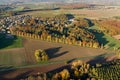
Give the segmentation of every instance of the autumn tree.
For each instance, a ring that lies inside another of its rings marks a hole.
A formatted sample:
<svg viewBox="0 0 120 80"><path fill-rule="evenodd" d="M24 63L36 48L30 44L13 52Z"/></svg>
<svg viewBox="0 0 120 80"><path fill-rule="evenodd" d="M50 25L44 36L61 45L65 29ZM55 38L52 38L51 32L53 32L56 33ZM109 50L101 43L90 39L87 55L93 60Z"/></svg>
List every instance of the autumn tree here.
<svg viewBox="0 0 120 80"><path fill-rule="evenodd" d="M39 49L37 50L36 50L34 54L35 54L35 57L37 62L46 61L48 60L48 56L44 50Z"/></svg>
<svg viewBox="0 0 120 80"><path fill-rule="evenodd" d="M68 80L70 78L70 74L68 70L66 69L64 69L64 70L60 72L55 74L53 77L53 79L58 80Z"/></svg>
<svg viewBox="0 0 120 80"><path fill-rule="evenodd" d="M71 66L71 70L72 68L75 76L75 77L80 78L84 76L84 74L88 74L89 72L90 65L82 61L78 60L76 61L74 61Z"/></svg>

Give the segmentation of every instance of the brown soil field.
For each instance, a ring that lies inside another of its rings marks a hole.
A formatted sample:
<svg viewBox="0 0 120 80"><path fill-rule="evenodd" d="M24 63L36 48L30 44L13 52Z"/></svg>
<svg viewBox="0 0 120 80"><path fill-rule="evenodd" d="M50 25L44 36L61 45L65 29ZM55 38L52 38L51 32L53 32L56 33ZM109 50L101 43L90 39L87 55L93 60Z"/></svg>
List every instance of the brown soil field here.
<svg viewBox="0 0 120 80"><path fill-rule="evenodd" d="M39 66L35 67L30 67L26 68L14 69L14 66L13 69L8 71L0 72L0 80L2 79L3 80L16 80L23 79L31 75L37 76L36 75L41 72L44 73L55 73L63 70L64 69L69 69L71 64L60 63L58 64L50 64L49 66L47 65L41 66L37 67ZM95 60L96 59L91 60L87 59L88 60L84 60L82 61L89 62L93 61L96 62L101 62L102 63L106 61L104 59L101 59L101 61L96 61L99 59ZM116 59L116 56L111 56L106 58L107 61L112 61L110 60Z"/></svg>
<svg viewBox="0 0 120 80"><path fill-rule="evenodd" d="M79 14L83 15L81 14L85 15L85 17L93 19L107 18L111 18L115 16L120 16L120 9L102 9L90 10L86 9L82 9L80 10L67 10L68 12L72 12L74 14Z"/></svg>
<svg viewBox="0 0 120 80"><path fill-rule="evenodd" d="M25 63L27 59L26 55L25 50L24 48L13 48L15 49L10 49L0 50L0 65L20 65Z"/></svg>
<svg viewBox="0 0 120 80"><path fill-rule="evenodd" d="M47 65L39 67L25 68L19 69L15 69L3 72L0 72L0 80L17 80L25 78L30 75L37 75L38 72L43 72L44 73L48 72L55 71L59 68L61 68L58 70L61 70L67 66L68 65L62 64L54 64L47 66Z"/></svg>
<svg viewBox="0 0 120 80"><path fill-rule="evenodd" d="M36 40L28 39L24 39L24 46L26 50L27 54L28 52L30 56L31 55L30 59L33 60L35 59L33 55L35 54L33 54L36 49L42 49L46 51L50 58L50 61L68 60L76 58L86 57L93 56L97 56L103 54L109 54L113 53L113 52L105 50L99 49L88 48L77 46L70 45L57 43L53 43L44 41Z"/></svg>
<svg viewBox="0 0 120 80"><path fill-rule="evenodd" d="M41 49L45 50L49 57L50 58L49 61L59 61L64 60L66 61L71 60L76 58L80 58L93 56L97 56L105 54L110 54L115 52L113 51L111 51L100 49L87 48L83 47L70 45L58 43L53 43L44 41L29 39L23 39L24 48L9 49L5 50L0 50L0 64L3 65L13 65L17 66L26 65L35 64L36 62L35 58L34 53L36 49Z"/></svg>

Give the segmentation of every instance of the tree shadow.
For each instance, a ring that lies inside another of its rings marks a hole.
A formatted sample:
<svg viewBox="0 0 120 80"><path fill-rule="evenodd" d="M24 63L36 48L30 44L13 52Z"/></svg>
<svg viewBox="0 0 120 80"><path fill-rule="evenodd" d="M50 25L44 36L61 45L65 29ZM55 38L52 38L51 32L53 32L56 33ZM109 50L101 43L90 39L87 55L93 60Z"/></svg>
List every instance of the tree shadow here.
<svg viewBox="0 0 120 80"><path fill-rule="evenodd" d="M68 63L68 64L73 62L74 61L78 59L76 58L74 58L66 62Z"/></svg>
<svg viewBox="0 0 120 80"><path fill-rule="evenodd" d="M71 14L67 14L65 15L69 18L67 19L73 19L74 17L75 16Z"/></svg>
<svg viewBox="0 0 120 80"><path fill-rule="evenodd" d="M94 26L94 24L90 19L86 18L84 19L87 20L90 27L93 26Z"/></svg>
<svg viewBox="0 0 120 80"><path fill-rule="evenodd" d="M59 57L69 52L67 51L60 53L59 52L62 47L57 47L55 48L50 48L45 50L45 51L48 55L50 59L53 58Z"/></svg>
<svg viewBox="0 0 120 80"><path fill-rule="evenodd" d="M27 71L21 74L20 74L13 79L15 80L23 79L27 78L32 71L31 69L31 71Z"/></svg>
<svg viewBox="0 0 120 80"><path fill-rule="evenodd" d="M95 57L96 58L89 60L91 61L86 62L92 65L95 65L96 63L100 64L106 62L106 57L105 59L106 53L99 55Z"/></svg>
<svg viewBox="0 0 120 80"><path fill-rule="evenodd" d="M69 65L64 65L64 66L57 68L48 72L47 71L48 77L50 73L54 74L63 70L64 69L66 69L70 70L71 68L71 66Z"/></svg>
<svg viewBox="0 0 120 80"><path fill-rule="evenodd" d="M8 74L16 70L17 69L11 66L7 67L0 66L0 80L11 80L6 78L5 79L4 75Z"/></svg>
<svg viewBox="0 0 120 80"><path fill-rule="evenodd" d="M107 46L113 47L116 45L113 43L112 43Z"/></svg>
<svg viewBox="0 0 120 80"><path fill-rule="evenodd" d="M95 36L95 37L100 44L106 45L108 42L106 39L105 37L104 39L105 34L102 32L98 32L97 30L93 29L89 29L89 31L93 33Z"/></svg>
<svg viewBox="0 0 120 80"><path fill-rule="evenodd" d="M6 34L0 34L0 49L2 49L7 47L13 44L14 42L17 38L15 35L14 38L6 38Z"/></svg>

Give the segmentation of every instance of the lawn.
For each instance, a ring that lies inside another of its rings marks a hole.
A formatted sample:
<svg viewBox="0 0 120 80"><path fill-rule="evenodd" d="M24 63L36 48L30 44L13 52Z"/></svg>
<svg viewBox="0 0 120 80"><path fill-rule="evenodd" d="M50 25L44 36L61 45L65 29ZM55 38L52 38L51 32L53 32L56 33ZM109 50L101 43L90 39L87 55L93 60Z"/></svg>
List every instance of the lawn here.
<svg viewBox="0 0 120 80"><path fill-rule="evenodd" d="M8 40L5 36L6 35L0 34L0 49L7 49L14 48L18 48L22 47L22 38L17 36L13 36L15 37L12 39L9 38Z"/></svg>

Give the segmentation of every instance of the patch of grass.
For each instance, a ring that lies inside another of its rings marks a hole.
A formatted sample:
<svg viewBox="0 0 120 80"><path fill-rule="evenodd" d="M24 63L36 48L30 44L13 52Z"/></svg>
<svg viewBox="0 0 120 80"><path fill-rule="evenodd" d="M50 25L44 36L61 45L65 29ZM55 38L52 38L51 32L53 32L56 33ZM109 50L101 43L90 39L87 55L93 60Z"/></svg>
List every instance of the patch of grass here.
<svg viewBox="0 0 120 80"><path fill-rule="evenodd" d="M13 11L21 11L25 8L23 6L19 6L15 8L14 7Z"/></svg>
<svg viewBox="0 0 120 80"><path fill-rule="evenodd" d="M14 48L18 48L22 47L22 38L17 36L13 36L15 37L13 39L7 38L6 39L5 35L0 35L0 49L7 49Z"/></svg>
<svg viewBox="0 0 120 80"><path fill-rule="evenodd" d="M116 16L113 18L120 19L120 16Z"/></svg>
<svg viewBox="0 0 120 80"><path fill-rule="evenodd" d="M112 37L106 34L104 35L104 39L105 37L108 42L106 45L110 48L107 49L112 49L116 48L120 49L120 41L115 39Z"/></svg>
<svg viewBox="0 0 120 80"><path fill-rule="evenodd" d="M107 34L103 33L96 33L95 35L98 41L105 46L109 47L108 48L108 49L113 50L115 48L120 49L120 41L118 40L117 40L111 36ZM96 30L100 30L99 29L97 26L93 26L88 29Z"/></svg>

